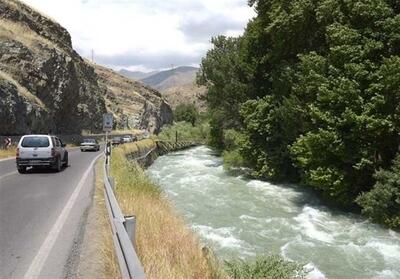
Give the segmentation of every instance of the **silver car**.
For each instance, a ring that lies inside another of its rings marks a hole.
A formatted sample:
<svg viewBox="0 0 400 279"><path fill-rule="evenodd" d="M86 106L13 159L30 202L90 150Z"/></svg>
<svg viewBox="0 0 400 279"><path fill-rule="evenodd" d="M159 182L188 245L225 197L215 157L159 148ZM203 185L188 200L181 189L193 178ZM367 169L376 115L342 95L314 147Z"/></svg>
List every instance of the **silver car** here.
<svg viewBox="0 0 400 279"><path fill-rule="evenodd" d="M96 141L98 140L92 139L84 139L82 143L80 144L80 148L81 152L90 151L99 151L100 149L100 144Z"/></svg>
<svg viewBox="0 0 400 279"><path fill-rule="evenodd" d="M54 136L44 135L26 135L21 138L18 145L16 155L16 160L17 168L19 173L26 173L27 167L49 167L54 169L60 172L63 166L68 166L68 152L65 148L66 145L58 138Z"/></svg>

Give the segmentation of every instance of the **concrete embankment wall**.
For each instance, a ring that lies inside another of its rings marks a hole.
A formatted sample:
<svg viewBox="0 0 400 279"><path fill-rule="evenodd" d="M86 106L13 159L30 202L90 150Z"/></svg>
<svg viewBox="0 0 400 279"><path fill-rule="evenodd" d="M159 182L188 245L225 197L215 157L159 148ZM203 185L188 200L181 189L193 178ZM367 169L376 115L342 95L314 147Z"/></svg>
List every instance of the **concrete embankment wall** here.
<svg viewBox="0 0 400 279"><path fill-rule="evenodd" d="M149 139L148 139L128 144L122 145L121 147L124 151L126 157L130 160L135 160L143 167L147 167L151 165L158 157L166 154L172 152L177 151L196 146L196 144L192 142L184 142L186 141L178 142L156 141Z"/></svg>

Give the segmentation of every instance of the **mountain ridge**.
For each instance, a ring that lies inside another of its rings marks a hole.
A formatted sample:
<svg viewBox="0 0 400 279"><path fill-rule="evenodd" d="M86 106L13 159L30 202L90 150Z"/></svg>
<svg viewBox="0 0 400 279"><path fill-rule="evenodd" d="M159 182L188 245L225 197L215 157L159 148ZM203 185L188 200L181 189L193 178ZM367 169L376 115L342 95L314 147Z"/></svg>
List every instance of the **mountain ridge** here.
<svg viewBox="0 0 400 279"><path fill-rule="evenodd" d="M151 73L136 72L140 76L144 74L150 75L148 77L140 79L136 79L132 77L135 74L125 74L128 78L137 80L151 87L158 89L171 106L172 108L176 108L180 104L193 104L197 107L199 111L206 111L206 102L203 100L206 93L206 88L196 85L196 78L199 68L190 66L181 66L173 69ZM130 72L126 70L123 72Z"/></svg>
<svg viewBox="0 0 400 279"><path fill-rule="evenodd" d="M143 79L140 81L158 90L162 91L171 87L176 86L180 86L192 83L195 81L195 78L199 68L188 66L181 66L176 68L159 72Z"/></svg>
<svg viewBox="0 0 400 279"><path fill-rule="evenodd" d="M155 74L159 72L159 71L146 72L136 71L131 71L126 69L122 69L118 71L118 73L125 77L137 80L140 80L146 78Z"/></svg>

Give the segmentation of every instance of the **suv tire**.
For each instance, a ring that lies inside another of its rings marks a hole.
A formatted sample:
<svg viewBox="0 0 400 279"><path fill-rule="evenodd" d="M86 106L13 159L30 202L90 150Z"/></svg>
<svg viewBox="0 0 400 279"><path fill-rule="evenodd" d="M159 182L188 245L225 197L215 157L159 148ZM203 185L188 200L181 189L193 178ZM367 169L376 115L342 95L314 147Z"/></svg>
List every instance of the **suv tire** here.
<svg viewBox="0 0 400 279"><path fill-rule="evenodd" d="M63 165L65 166L63 167L68 167L69 162L68 153L65 153Z"/></svg>
<svg viewBox="0 0 400 279"><path fill-rule="evenodd" d="M27 167L23 166L18 166L17 169L20 174L25 174L27 169Z"/></svg>
<svg viewBox="0 0 400 279"><path fill-rule="evenodd" d="M62 162L60 157L58 157L56 162L53 167L53 168L56 172L60 172L62 168Z"/></svg>

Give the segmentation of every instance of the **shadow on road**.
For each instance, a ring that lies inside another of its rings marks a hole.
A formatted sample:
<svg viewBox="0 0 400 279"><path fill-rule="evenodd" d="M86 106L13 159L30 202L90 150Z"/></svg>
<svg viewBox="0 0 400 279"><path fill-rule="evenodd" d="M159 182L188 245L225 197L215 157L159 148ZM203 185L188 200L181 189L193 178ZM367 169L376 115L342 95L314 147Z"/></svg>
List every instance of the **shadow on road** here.
<svg viewBox="0 0 400 279"><path fill-rule="evenodd" d="M59 173L55 170L50 168L42 167L32 167L28 169L27 170L26 174L37 174L54 173ZM69 165L67 166L62 168L61 171L62 173L68 166L69 168Z"/></svg>

